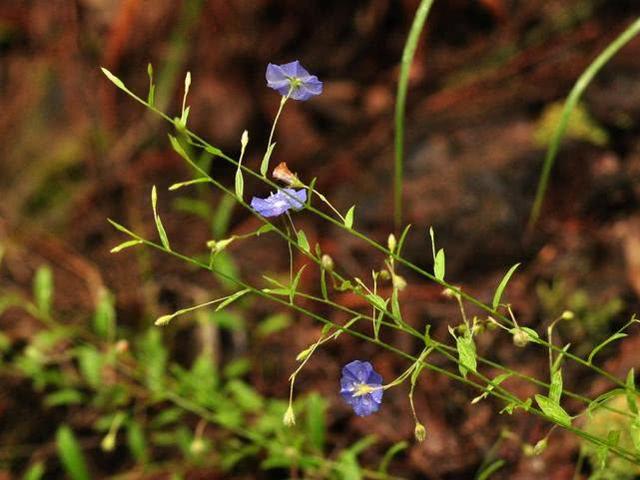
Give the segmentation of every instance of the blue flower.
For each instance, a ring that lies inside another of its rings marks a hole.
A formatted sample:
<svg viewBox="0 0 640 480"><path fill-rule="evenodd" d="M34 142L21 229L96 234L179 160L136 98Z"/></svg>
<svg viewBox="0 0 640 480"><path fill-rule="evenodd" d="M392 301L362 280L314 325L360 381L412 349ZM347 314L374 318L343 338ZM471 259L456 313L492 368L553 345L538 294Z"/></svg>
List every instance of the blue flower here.
<svg viewBox="0 0 640 480"><path fill-rule="evenodd" d="M354 360L342 368L341 388L340 393L346 402L353 408L357 416L367 416L379 410L383 395L382 382L382 378L373 368L371 363Z"/></svg>
<svg viewBox="0 0 640 480"><path fill-rule="evenodd" d="M310 75L308 71L301 65L299 61L295 61L281 65L268 64L266 72L267 85L271 88L278 91L283 97L289 94L290 99L305 101L322 93L323 83L314 75Z"/></svg>
<svg viewBox="0 0 640 480"><path fill-rule="evenodd" d="M273 217L281 215L291 209L298 211L303 208L307 198L306 189L295 190L290 188L286 188L271 194L266 198L253 197L250 205L255 211L264 217Z"/></svg>

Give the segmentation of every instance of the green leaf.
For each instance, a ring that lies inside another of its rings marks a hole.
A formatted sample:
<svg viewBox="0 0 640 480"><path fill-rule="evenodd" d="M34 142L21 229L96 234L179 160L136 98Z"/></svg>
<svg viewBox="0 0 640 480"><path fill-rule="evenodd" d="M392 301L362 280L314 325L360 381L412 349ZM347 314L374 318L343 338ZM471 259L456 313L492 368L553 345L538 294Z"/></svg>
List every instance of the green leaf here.
<svg viewBox="0 0 640 480"><path fill-rule="evenodd" d="M385 453L382 459L378 468L378 472L383 474L387 474L388 467L390 463L394 456L395 456L403 450L408 449L409 443L405 441L400 441L391 446Z"/></svg>
<svg viewBox="0 0 640 480"><path fill-rule="evenodd" d="M116 317L113 296L105 289L101 289L98 294L98 303L93 318L93 328L96 334L102 338L107 339L113 339L116 327Z"/></svg>
<svg viewBox="0 0 640 480"><path fill-rule="evenodd" d="M223 196L218 204L213 217L211 227L214 238L219 238L227 234L233 210L237 203L233 196Z"/></svg>
<svg viewBox="0 0 640 480"><path fill-rule="evenodd" d="M37 462L30 467L23 476L21 480L41 480L45 472L45 468L43 462Z"/></svg>
<svg viewBox="0 0 640 480"><path fill-rule="evenodd" d="M140 237L120 224L111 219L107 218L108 222L115 228L123 233L124 233L136 239L141 240L142 240L141 237Z"/></svg>
<svg viewBox="0 0 640 480"><path fill-rule="evenodd" d="M435 237L435 233L433 227L430 227L429 230L430 240L431 238L432 254L435 265L436 257Z"/></svg>
<svg viewBox="0 0 640 480"><path fill-rule="evenodd" d="M624 338L628 336L627 334L618 332L614 334L595 347L591 352L588 357L588 363L591 364L593 359L597 353L609 344L619 339Z"/></svg>
<svg viewBox="0 0 640 480"><path fill-rule="evenodd" d="M480 395L474 398L471 402L471 404L477 403L483 399L487 398L493 389L498 386L504 381L512 375L511 373L505 373L499 375L492 379L491 384L488 384L484 392Z"/></svg>
<svg viewBox="0 0 640 480"><path fill-rule="evenodd" d="M561 369L557 369L552 375L551 382L549 390L549 399L553 402L559 405L563 389L562 373Z"/></svg>
<svg viewBox="0 0 640 480"><path fill-rule="evenodd" d="M441 248L437 253L435 258L434 265L434 275L438 280L443 281L445 274L445 254L444 249Z"/></svg>
<svg viewBox="0 0 640 480"><path fill-rule="evenodd" d="M102 371L104 363L102 354L92 346L86 345L84 346L77 347L76 352L79 368L83 376L89 385L96 390L100 389L103 384Z"/></svg>
<svg viewBox="0 0 640 480"><path fill-rule="evenodd" d="M236 169L235 180L235 193L237 197L241 200L243 200L244 184L243 174L241 168Z"/></svg>
<svg viewBox="0 0 640 480"><path fill-rule="evenodd" d="M302 229L301 229L296 232L297 234L297 242L299 247L303 250L308 253L310 253L310 246L305 233Z"/></svg>
<svg viewBox="0 0 640 480"><path fill-rule="evenodd" d="M506 461L502 459L499 459L494 461L488 465L476 476L476 480L488 480L491 476L505 465Z"/></svg>
<svg viewBox="0 0 640 480"><path fill-rule="evenodd" d="M459 359L459 369L461 374L466 378L468 371L475 372L477 367L476 350L474 340L469 336L456 337L456 343Z"/></svg>
<svg viewBox="0 0 640 480"><path fill-rule="evenodd" d="M268 147L263 157L260 167L260 172L263 177L265 177L267 173L269 167L269 163L273 150L276 146L276 142L275 142L268 146Z"/></svg>
<svg viewBox="0 0 640 480"><path fill-rule="evenodd" d="M626 380L626 386L625 393L629 410L635 415L637 416L639 412L637 405L637 397L635 385L635 373L633 368L629 370Z"/></svg>
<svg viewBox="0 0 640 480"><path fill-rule="evenodd" d="M411 227L411 223L404 228L404 229L400 237L396 251L396 255L400 256L403 247L406 240L406 238Z"/></svg>
<svg viewBox="0 0 640 480"><path fill-rule="evenodd" d="M536 394L535 399L538 405L545 415L553 420L558 423L564 426L571 426L571 418L567 412L558 404L551 399L542 395Z"/></svg>
<svg viewBox="0 0 640 480"><path fill-rule="evenodd" d="M510 268L504 276L500 282L494 294L492 302L492 307L494 311L499 305L502 295L510 279L514 273L516 269L520 266L520 263L517 263Z"/></svg>
<svg viewBox="0 0 640 480"><path fill-rule="evenodd" d="M293 280L292 284L290 288L289 295L290 303L293 304L293 302L302 273L306 267L306 265L303 265L297 273Z"/></svg>
<svg viewBox="0 0 640 480"><path fill-rule="evenodd" d="M158 233L161 240L162 244L165 249L170 251L171 249L168 238L160 217L157 212L157 192L155 184L152 188L151 196L152 206L155 221Z"/></svg>
<svg viewBox="0 0 640 480"><path fill-rule="evenodd" d="M354 219L355 205L353 205L347 212L344 219L344 225L349 229L351 229L353 225Z"/></svg>
<svg viewBox="0 0 640 480"><path fill-rule="evenodd" d="M207 177L200 177L195 179L187 181L176 183L171 185L168 189L170 191L174 191L184 187L202 183L208 183L212 181Z"/></svg>
<svg viewBox="0 0 640 480"><path fill-rule="evenodd" d="M244 289L236 292L223 301L216 307L215 311L217 312L224 309L225 307L234 302L252 290L248 288Z"/></svg>
<svg viewBox="0 0 640 480"><path fill-rule="evenodd" d="M370 293L366 293L365 297L369 302L371 304L377 309L383 311L385 311L388 303L388 300L386 300L380 296L376 294Z"/></svg>
<svg viewBox="0 0 640 480"><path fill-rule="evenodd" d="M321 454L324 450L326 437L326 414L327 402L318 393L313 393L308 398L306 402L306 437L309 441L313 450Z"/></svg>
<svg viewBox="0 0 640 480"><path fill-rule="evenodd" d="M50 315L52 301L54 288L53 283L53 277L52 270L47 266L41 266L36 272L33 283L35 302L39 312L46 316Z"/></svg>
<svg viewBox="0 0 640 480"><path fill-rule="evenodd" d="M110 253L117 253L127 248L139 245L143 243L141 240L130 240L122 243L114 247L110 250Z"/></svg>
<svg viewBox="0 0 640 480"><path fill-rule="evenodd" d="M637 415L630 424L629 430L629 434L631 438L633 445L637 452L640 452L640 419Z"/></svg>
<svg viewBox="0 0 640 480"><path fill-rule="evenodd" d="M72 480L90 480L90 476L85 459L84 455L78 442L72 430L67 425L63 425L58 428L56 435L56 442L58 454L65 470Z"/></svg>
<svg viewBox="0 0 640 480"><path fill-rule="evenodd" d="M121 80L104 67L100 67L102 71L113 84L120 89L128 93L129 93L129 91Z"/></svg>
<svg viewBox="0 0 640 480"><path fill-rule="evenodd" d="M137 421L133 420L129 422L127 430L127 442L130 452L137 462L143 465L147 464L149 456L148 453L148 448L145 436L140 424Z"/></svg>
<svg viewBox="0 0 640 480"><path fill-rule="evenodd" d="M70 388L66 389L62 389L47 395L44 402L47 406L52 407L68 405L79 404L83 403L85 399L80 391L73 389Z"/></svg>
<svg viewBox="0 0 640 480"><path fill-rule="evenodd" d="M271 334L284 330L291 325L292 321L291 317L287 314L283 313L277 313L269 316L260 322L256 328L256 334L260 337L265 337Z"/></svg>

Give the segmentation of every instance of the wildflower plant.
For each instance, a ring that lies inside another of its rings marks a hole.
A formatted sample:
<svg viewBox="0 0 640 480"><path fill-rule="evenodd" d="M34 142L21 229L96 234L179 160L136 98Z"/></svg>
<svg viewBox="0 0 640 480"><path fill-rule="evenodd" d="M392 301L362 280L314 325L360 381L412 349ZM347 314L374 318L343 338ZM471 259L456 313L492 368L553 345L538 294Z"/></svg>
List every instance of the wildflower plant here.
<svg viewBox="0 0 640 480"><path fill-rule="evenodd" d="M595 360L601 350L625 335L626 330L638 321L634 317L619 331L596 346L586 358L573 353L570 345L559 346L554 338L554 326L561 321L572 321L571 315L564 315L550 322L544 333L519 325L511 306L501 300L519 264L508 269L496 288L491 302L486 303L447 281L445 249L437 245L435 231L430 227L424 241L431 246L433 265L430 271L406 259L402 251L411 226L405 227L398 236L389 235L386 245L380 244L355 228L355 205L344 212L315 187L315 179L308 182L292 173L283 162L273 170L273 180L267 176L270 160L275 151L274 133L287 99L308 100L322 93L322 82L296 61L282 65L269 64L266 73L267 85L282 96L258 171L241 162L248 143L248 135L242 134L240 159L233 158L207 142L188 128L187 83L181 116L173 118L128 89L121 80L105 69L104 73L116 86L173 125L177 134L170 136L171 147L194 169L196 179L172 185L170 191L204 182L218 189L259 219L263 226L250 234L212 240L209 244L209 262L173 250L157 208L157 192L152 191L152 204L159 240L148 239L113 221L113 226L131 238L113 249L117 252L140 244L153 248L215 274L237 286L234 293L160 317L156 325L167 326L180 315L203 308L224 309L244 296L251 295L267 300L324 324L323 331L316 341L298 355L299 366L290 376L289 404L282 418L285 425L295 427L294 383L317 349L345 333L395 354L409 364L403 372L385 384L368 359L354 360L343 367L341 379L335 379L336 390L359 417L372 415L381 410L384 391L407 384L408 403L415 425L414 435L417 441L428 441L428 426L420 422L414 399L414 390L425 371L446 376L476 390L478 395L470 401L473 405L491 396L503 403L501 413L510 414L519 410L544 419L551 425L539 444L544 445L557 428L565 429L593 447L605 461L611 455L636 465L640 463L640 417L633 369L623 380L600 368ZM290 254L289 283L265 276L263 285L252 285L223 271L216 265L215 256L230 243L266 234L277 235L287 243ZM353 236L385 256L383 264L373 270L370 280L349 276L317 245L312 246L303 230L296 228L291 212L315 216L320 220ZM401 300L407 281L398 270L404 269L442 287L444 294L459 306L460 318L449 325L450 338L432 338L429 324L415 325L404 319ZM509 335L516 348L537 348L546 350L549 359L548 374L539 379L495 362L478 352L477 337L484 335ZM593 399L564 389L563 364L572 362L599 375L611 384L611 391L624 395L629 405L629 410L617 408L607 401L612 392ZM600 409L622 417L633 447L617 443L612 435L597 435L581 427L584 417ZM235 186L228 186L196 164L189 149L201 150L237 168ZM318 292L300 290L300 280L305 268L293 272L293 251L309 259L320 270ZM412 337L421 345L417 352L405 351L381 339L384 329ZM275 192L264 198L255 195L248 205L244 200L244 175L258 179ZM536 387L540 393L523 398L505 386L508 379L518 379ZM348 292L364 299L367 309L348 308L334 299L339 292ZM350 318L343 324L334 323L308 306L315 304L341 312ZM389 293L383 293L378 284L388 279L391 285ZM482 315L468 316L467 305L475 307ZM289 220L282 225L270 219L283 215ZM562 398L572 398L571 407L567 407ZM529 449L539 455L543 448ZM490 377L488 370L499 372Z"/></svg>

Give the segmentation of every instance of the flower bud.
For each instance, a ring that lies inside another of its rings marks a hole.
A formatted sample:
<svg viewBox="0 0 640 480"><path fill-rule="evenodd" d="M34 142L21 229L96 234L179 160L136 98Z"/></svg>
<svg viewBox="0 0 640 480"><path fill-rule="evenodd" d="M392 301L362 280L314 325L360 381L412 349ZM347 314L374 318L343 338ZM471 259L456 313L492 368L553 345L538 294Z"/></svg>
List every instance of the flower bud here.
<svg viewBox="0 0 640 480"><path fill-rule="evenodd" d="M394 253L397 246L397 243L396 238L394 234L390 234L387 240L387 244L388 248L391 253Z"/></svg>
<svg viewBox="0 0 640 480"><path fill-rule="evenodd" d="M298 362L305 360L312 352L312 347L310 347L302 351L297 355L296 360L296 361L300 361Z"/></svg>
<svg viewBox="0 0 640 480"><path fill-rule="evenodd" d="M242 135L241 138L241 146L244 150L245 149L247 145L249 140L248 131L246 130L244 130Z"/></svg>
<svg viewBox="0 0 640 480"><path fill-rule="evenodd" d="M291 405L290 404L284 415L283 420L284 425L288 427L295 425L295 414Z"/></svg>
<svg viewBox="0 0 640 480"><path fill-rule="evenodd" d="M518 347L524 347L529 343L530 339L528 334L523 330L519 328L515 328L513 332L513 344Z"/></svg>
<svg viewBox="0 0 640 480"><path fill-rule="evenodd" d="M416 425L414 431L414 435L416 439L418 442L422 442L425 440L426 436L426 430L424 426L420 423L416 423Z"/></svg>
<svg viewBox="0 0 640 480"><path fill-rule="evenodd" d="M196 456L197 456L205 452L206 448L206 444L202 438L199 437L194 439L193 440L190 445L189 449L192 454Z"/></svg>
<svg viewBox="0 0 640 480"><path fill-rule="evenodd" d="M575 316L574 312L567 310L566 310L562 313L561 317L562 319L567 320L572 320Z"/></svg>
<svg viewBox="0 0 640 480"><path fill-rule="evenodd" d="M393 286L394 288L400 291L404 290L406 288L407 284L406 280L401 276L396 274L392 274L392 280Z"/></svg>
<svg viewBox="0 0 640 480"><path fill-rule="evenodd" d="M114 349L115 348L116 353L121 354L127 352L129 349L129 345L128 341L124 339L121 339L116 342Z"/></svg>
<svg viewBox="0 0 640 480"><path fill-rule="evenodd" d="M333 259L328 255L327 254L323 254L321 258L321 265L323 269L330 272L333 271L334 265Z"/></svg>
<svg viewBox="0 0 640 480"><path fill-rule="evenodd" d="M390 279L391 277L390 273L386 270L381 270L379 273L379 277L380 279L385 281Z"/></svg>
<svg viewBox="0 0 640 480"><path fill-rule="evenodd" d="M109 452L114 450L116 441L115 435L111 432L109 432L102 440L100 445L101 449L105 452Z"/></svg>
<svg viewBox="0 0 640 480"><path fill-rule="evenodd" d="M164 326L170 323L174 316L173 314L168 314L170 315L164 315L156 319L157 320L153 323L157 326Z"/></svg>

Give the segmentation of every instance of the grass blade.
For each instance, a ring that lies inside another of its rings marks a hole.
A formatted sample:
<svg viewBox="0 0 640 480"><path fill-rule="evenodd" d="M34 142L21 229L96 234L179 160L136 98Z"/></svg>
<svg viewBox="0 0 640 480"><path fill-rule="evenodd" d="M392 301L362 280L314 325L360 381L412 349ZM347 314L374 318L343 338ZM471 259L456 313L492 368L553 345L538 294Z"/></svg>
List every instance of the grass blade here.
<svg viewBox="0 0 640 480"><path fill-rule="evenodd" d="M422 31L428 14L434 0L422 0L417 10L405 44L402 57L396 98L395 113L395 150L394 173L394 220L396 228L399 229L402 221L402 198L403 176L404 136L404 127L406 104L409 76L410 70L419 38Z"/></svg>
<svg viewBox="0 0 640 480"><path fill-rule="evenodd" d="M559 146L567 128L570 116L582 95L595 76L608 62L614 55L640 32L640 18L638 18L601 52L580 76L574 85L565 102L561 119L548 146L534 201L528 222L528 228L530 232L538 219L548 185L551 170L558 152Z"/></svg>

